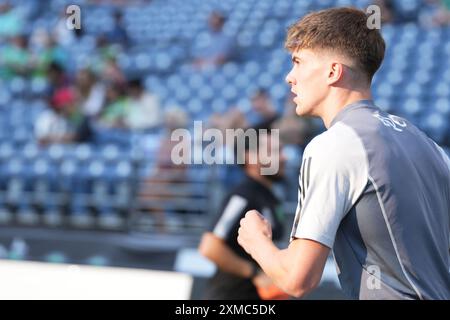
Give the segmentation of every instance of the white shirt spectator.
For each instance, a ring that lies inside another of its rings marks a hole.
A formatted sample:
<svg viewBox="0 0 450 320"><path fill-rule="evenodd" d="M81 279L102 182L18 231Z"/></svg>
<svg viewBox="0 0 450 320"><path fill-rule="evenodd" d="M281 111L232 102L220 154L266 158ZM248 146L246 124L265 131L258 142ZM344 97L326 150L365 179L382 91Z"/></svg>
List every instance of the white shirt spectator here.
<svg viewBox="0 0 450 320"><path fill-rule="evenodd" d="M105 97L105 86L100 83L96 83L92 88L89 93L88 97L81 103L81 109L84 115L89 116L94 116L98 115L101 110L104 103Z"/></svg>
<svg viewBox="0 0 450 320"><path fill-rule="evenodd" d="M130 106L126 121L127 126L131 129L147 129L154 128L160 125L162 116L160 111L160 107L159 100L156 96L149 93L144 93L138 98L130 98Z"/></svg>
<svg viewBox="0 0 450 320"><path fill-rule="evenodd" d="M40 114L36 122L35 129L35 136L37 140L40 140L51 137L55 139L62 139L66 134L70 133L70 128L69 124L65 118L52 110L46 110Z"/></svg>

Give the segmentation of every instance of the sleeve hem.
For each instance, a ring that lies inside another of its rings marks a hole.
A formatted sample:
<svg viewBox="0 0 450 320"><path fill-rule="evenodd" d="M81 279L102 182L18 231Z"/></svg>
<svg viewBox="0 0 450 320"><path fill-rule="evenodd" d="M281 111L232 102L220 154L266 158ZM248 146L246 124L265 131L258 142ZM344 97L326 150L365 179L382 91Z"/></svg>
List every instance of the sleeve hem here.
<svg viewBox="0 0 450 320"><path fill-rule="evenodd" d="M327 246L328 248L332 249L334 243L334 239L331 239L330 237L309 232L297 232L291 237L291 241L295 239L306 239L315 241L320 243L323 245Z"/></svg>

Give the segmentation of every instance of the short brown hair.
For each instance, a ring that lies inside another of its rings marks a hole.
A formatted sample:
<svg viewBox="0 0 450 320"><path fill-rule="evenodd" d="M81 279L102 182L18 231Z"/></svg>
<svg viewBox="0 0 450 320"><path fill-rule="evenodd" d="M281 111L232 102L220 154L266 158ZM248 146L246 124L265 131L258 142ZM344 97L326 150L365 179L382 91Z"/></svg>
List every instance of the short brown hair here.
<svg viewBox="0 0 450 320"><path fill-rule="evenodd" d="M379 68L383 60L385 51L385 43L378 29L369 29L367 25L368 16L363 11L352 8L345 7L343 8L333 8L310 13L294 24L288 29L285 47L291 52L302 49L329 49L334 50L353 60L359 70L366 74L370 83L375 73Z"/></svg>

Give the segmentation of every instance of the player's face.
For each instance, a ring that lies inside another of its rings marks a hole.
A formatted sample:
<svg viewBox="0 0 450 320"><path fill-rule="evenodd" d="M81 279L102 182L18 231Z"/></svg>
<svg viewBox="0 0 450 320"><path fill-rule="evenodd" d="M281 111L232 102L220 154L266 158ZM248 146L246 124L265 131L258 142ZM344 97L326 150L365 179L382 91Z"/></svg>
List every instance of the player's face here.
<svg viewBox="0 0 450 320"><path fill-rule="evenodd" d="M317 116L317 110L326 95L328 89L327 82L327 74L326 65L319 54L309 49L301 49L292 53L292 61L293 65L291 70L286 77L286 81L291 87L291 91L295 94L294 101L296 105L296 114L300 116Z"/></svg>

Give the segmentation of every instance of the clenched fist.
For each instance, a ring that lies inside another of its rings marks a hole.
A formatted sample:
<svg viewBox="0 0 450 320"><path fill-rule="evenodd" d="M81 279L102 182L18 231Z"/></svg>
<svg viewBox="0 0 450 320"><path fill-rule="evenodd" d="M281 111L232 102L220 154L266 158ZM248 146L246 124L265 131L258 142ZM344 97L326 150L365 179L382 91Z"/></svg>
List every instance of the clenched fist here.
<svg viewBox="0 0 450 320"><path fill-rule="evenodd" d="M240 222L240 227L238 233L238 237L237 241L244 249L248 254L252 255L252 248L256 245L258 245L259 240L263 237L271 239L272 237L272 229L270 224L258 211L254 210L249 210L246 214L244 218Z"/></svg>

